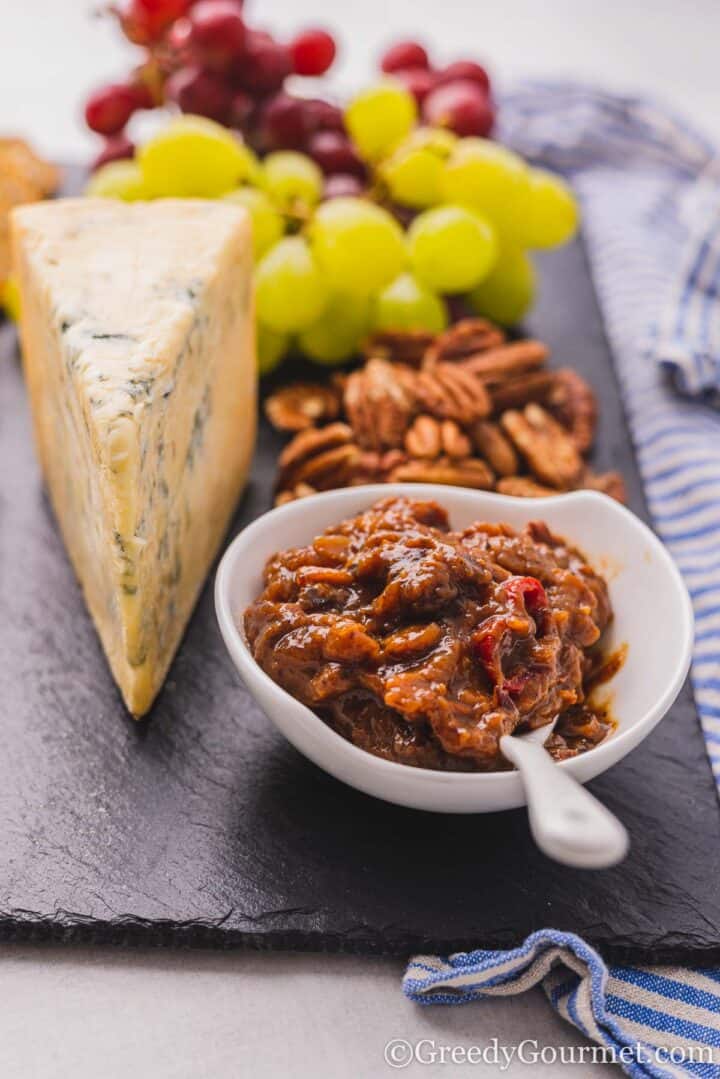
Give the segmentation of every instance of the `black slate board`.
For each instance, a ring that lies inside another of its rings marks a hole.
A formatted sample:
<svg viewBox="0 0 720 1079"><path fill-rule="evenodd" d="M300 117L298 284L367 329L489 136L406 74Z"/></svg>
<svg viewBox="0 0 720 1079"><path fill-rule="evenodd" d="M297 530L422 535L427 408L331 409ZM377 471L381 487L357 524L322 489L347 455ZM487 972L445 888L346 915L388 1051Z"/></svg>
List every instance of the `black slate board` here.
<svg viewBox="0 0 720 1079"><path fill-rule="evenodd" d="M668 719L628 758L590 786L630 827L633 851L623 866L606 872L569 871L543 858L530 840L524 811L473 817L436 816L389 806L346 788L300 757L269 724L240 684L217 631L209 583L150 720L137 724L125 714L56 531L33 456L25 397L11 328L0 332L0 706L3 721L0 761L0 935L11 937L396 953L514 945L543 925L576 931L614 960L710 962L720 960L720 814L691 695L687 686ZM636 511L646 514L612 366L582 247L578 244L543 259L543 297L528 327L553 345L556 363L577 365L600 393L602 412L597 466L623 469ZM252 480L230 534L269 506L277 437L263 429Z"/></svg>

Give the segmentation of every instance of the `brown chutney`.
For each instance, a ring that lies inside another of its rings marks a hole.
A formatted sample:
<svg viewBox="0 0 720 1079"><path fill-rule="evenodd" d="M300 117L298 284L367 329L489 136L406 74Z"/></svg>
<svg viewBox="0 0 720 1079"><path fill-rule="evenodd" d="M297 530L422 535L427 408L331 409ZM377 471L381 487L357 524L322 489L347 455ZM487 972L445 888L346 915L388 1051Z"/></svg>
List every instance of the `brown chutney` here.
<svg viewBox="0 0 720 1079"><path fill-rule="evenodd" d="M491 771L510 767L498 750L502 734L536 728L560 717L546 748L558 760L589 750L605 738L613 725L606 713L588 703L588 690L603 662L597 645L612 616L607 586L578 550L537 521L518 532L506 524L478 522L461 531L451 531L445 510L434 501L390 497L379 501L363 513L326 531L308 545L275 554L266 564L263 592L244 614L245 633L255 659L267 674L352 743L384 759L419 767L461 771Z"/></svg>

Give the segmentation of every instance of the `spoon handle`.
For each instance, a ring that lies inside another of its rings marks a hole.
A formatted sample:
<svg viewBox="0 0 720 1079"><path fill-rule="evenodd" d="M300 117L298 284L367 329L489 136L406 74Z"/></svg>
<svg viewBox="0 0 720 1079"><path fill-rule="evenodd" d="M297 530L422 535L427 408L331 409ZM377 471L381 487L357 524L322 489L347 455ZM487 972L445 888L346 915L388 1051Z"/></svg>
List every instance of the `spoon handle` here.
<svg viewBox="0 0 720 1079"><path fill-rule="evenodd" d="M619 863L627 853L629 838L624 825L584 787L556 765L544 747L505 735L500 742L501 753L516 766L521 776L527 799L530 828L537 845L546 855L563 864L581 868L604 868Z"/></svg>

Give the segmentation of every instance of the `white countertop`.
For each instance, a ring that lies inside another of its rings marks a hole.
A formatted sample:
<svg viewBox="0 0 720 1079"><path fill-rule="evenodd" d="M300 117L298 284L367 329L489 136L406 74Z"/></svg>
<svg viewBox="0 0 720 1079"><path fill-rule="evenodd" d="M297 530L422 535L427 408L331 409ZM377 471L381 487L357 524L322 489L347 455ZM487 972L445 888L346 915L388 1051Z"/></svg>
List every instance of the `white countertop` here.
<svg viewBox="0 0 720 1079"><path fill-rule="evenodd" d="M326 956L145 952L8 945L0 946L0 1073L4 1079L150 1079L234 1079L243 1075L359 1078L394 1073L383 1061L383 1046L394 1038L448 1045L517 1045L524 1039L537 1039L538 1046L582 1046L586 1040L554 1015L541 993L456 1008L415 1008L400 992L401 962ZM720 79L716 54L720 35L720 4L715 0L516 0L482 3L476 0L361 0L355 3L327 0L247 0L253 21L287 34L305 25L341 26L343 54L337 77L339 85L361 85L381 44L396 35L419 36L436 46L440 59L478 55L504 86L519 77L537 75L575 76L624 91L649 93L668 103L720 142ZM0 0L3 34L0 49L0 134L15 132L31 139L41 150L64 160L87 159L95 143L79 123L83 95L90 87L127 72L132 52L109 21L92 18L94 0ZM412 1065L401 1072L408 1076L502 1074L498 1065ZM581 1079L601 1073L600 1064L536 1065L535 1074ZM528 1065L513 1063L502 1075L525 1075Z"/></svg>

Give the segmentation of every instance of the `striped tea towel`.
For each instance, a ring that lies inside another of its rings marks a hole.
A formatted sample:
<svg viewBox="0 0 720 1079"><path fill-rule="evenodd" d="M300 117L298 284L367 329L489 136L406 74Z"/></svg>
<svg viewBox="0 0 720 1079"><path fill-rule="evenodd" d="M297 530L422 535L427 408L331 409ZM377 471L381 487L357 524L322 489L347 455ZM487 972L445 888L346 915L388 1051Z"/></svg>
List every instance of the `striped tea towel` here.
<svg viewBox="0 0 720 1079"><path fill-rule="evenodd" d="M535 83L519 90L503 101L503 139L530 159L567 174L581 199L585 235L592 271L620 381L649 506L657 532L670 549L688 585L695 611L696 637L691 676L711 766L720 784L720 413L712 407L720 397L720 160L711 144L667 112L641 99L620 97L578 85ZM459 1003L487 995L511 995L540 982L557 1011L616 1057L615 1061L633 1076L720 1076L720 971L665 968L606 968L600 956L576 936L547 929L534 934L516 951L463 953L449 958L417 957L410 962L404 982L405 994L422 1003Z"/></svg>

